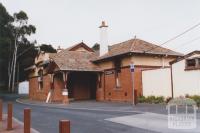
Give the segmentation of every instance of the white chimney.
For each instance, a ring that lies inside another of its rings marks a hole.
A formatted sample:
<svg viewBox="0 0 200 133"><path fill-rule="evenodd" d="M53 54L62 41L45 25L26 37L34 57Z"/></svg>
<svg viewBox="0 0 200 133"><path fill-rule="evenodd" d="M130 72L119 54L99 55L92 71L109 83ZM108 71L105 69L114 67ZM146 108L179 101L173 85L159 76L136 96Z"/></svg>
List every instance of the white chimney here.
<svg viewBox="0 0 200 133"><path fill-rule="evenodd" d="M102 23L100 27L99 26L100 30L100 56L101 56L108 52L108 42L107 29L108 27L105 23L105 21L102 21Z"/></svg>

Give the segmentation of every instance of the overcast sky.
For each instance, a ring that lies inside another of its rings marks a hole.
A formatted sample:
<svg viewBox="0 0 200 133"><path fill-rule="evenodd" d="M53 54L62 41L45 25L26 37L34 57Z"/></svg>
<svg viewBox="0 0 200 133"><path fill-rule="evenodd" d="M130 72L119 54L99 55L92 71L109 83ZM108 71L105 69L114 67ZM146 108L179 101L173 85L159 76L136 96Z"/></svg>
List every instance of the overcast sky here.
<svg viewBox="0 0 200 133"><path fill-rule="evenodd" d="M36 34L32 38L36 39L38 43L52 44L56 48L60 45L61 47L66 48L74 44L82 41L82 40L90 46L99 41L99 27L102 20L105 20L109 27L108 33L109 43L112 44L121 42L132 38L136 35L139 38L156 44L160 44L177 35L200 22L200 0L0 0L7 9L10 14L23 10L28 14L30 23L36 26L37 30ZM163 46L170 48L179 52L187 53L196 50L200 50L200 26L175 40Z"/></svg>

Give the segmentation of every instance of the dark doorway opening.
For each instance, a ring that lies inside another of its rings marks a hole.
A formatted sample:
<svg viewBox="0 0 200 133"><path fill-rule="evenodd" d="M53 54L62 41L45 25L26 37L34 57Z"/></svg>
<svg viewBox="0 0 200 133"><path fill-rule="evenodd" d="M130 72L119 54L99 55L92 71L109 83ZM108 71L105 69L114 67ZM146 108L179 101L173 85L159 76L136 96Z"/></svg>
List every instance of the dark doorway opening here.
<svg viewBox="0 0 200 133"><path fill-rule="evenodd" d="M67 86L69 93L69 98L75 100L83 100L96 99L96 95L97 81L97 73L91 72L70 72L68 76L68 83L67 81L68 88Z"/></svg>

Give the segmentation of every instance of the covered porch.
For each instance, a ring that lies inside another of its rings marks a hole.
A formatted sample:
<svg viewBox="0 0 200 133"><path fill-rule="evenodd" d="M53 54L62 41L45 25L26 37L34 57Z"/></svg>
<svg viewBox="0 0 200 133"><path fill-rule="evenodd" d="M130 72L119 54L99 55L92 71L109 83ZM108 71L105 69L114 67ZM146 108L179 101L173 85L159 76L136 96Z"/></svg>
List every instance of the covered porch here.
<svg viewBox="0 0 200 133"><path fill-rule="evenodd" d="M50 96L48 101L55 101L55 99L57 99L56 101L61 101L66 104L73 101L78 100L96 100L96 93L99 81L98 83L98 81L100 74L99 72L85 71L60 71L53 74L52 81L53 83Z"/></svg>

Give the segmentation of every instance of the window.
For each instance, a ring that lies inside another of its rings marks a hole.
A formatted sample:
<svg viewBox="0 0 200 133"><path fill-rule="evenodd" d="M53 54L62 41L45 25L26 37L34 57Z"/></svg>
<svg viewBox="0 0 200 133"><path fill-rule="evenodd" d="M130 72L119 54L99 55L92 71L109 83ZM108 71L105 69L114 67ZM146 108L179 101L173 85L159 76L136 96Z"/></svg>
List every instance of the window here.
<svg viewBox="0 0 200 133"><path fill-rule="evenodd" d="M43 88L43 70L39 70L38 75L39 77L38 78L39 90L42 90Z"/></svg>
<svg viewBox="0 0 200 133"><path fill-rule="evenodd" d="M198 58L197 61L197 66L200 67L200 58Z"/></svg>
<svg viewBox="0 0 200 133"><path fill-rule="evenodd" d="M194 58L192 59L187 59L186 62L186 69L199 69L200 67L200 58Z"/></svg>
<svg viewBox="0 0 200 133"><path fill-rule="evenodd" d="M121 60L115 60L114 64L115 70L115 76L116 88L119 88L121 86L120 81L119 75L121 72Z"/></svg>
<svg viewBox="0 0 200 133"><path fill-rule="evenodd" d="M187 62L187 67L195 67L196 66L196 62L195 59L188 59Z"/></svg>
<svg viewBox="0 0 200 133"><path fill-rule="evenodd" d="M99 74L98 79L99 77L98 82L98 87L101 88L102 86L102 74Z"/></svg>

